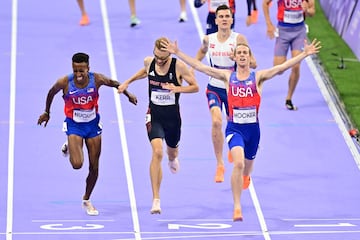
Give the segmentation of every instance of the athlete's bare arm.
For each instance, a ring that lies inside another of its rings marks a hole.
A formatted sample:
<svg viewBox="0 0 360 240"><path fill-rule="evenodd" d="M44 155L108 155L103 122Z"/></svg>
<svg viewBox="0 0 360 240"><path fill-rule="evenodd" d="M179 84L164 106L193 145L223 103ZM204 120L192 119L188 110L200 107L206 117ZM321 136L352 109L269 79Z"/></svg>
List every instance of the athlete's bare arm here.
<svg viewBox="0 0 360 240"><path fill-rule="evenodd" d="M47 95L46 102L45 110L44 111L40 116L38 120L38 125L42 125L43 121L44 123L44 127L46 127L48 122L50 119L50 111L51 105L53 101L55 95L62 89L64 94L67 91L68 77L66 76L63 77L58 79L55 83L50 89Z"/></svg>
<svg viewBox="0 0 360 240"><path fill-rule="evenodd" d="M205 57L208 51L209 40L208 35L205 35L202 41L202 43L195 57L197 60L202 61L204 57Z"/></svg>
<svg viewBox="0 0 360 240"><path fill-rule="evenodd" d="M95 83L98 90L102 85L103 85L111 87L118 88L120 85L119 81L113 80L102 74L98 73L94 73L95 79ZM133 103L135 105L137 104L137 100L136 96L124 89L123 94L128 97L129 102Z"/></svg>
<svg viewBox="0 0 360 240"><path fill-rule="evenodd" d="M195 78L194 74L192 74L185 63L179 59L177 59L176 64L176 72L178 81L181 86L176 86L173 84L167 84L162 88L167 89L168 89L175 93L194 93L199 91L199 87ZM183 86L182 84L182 80L183 80L188 84L187 86Z"/></svg>
<svg viewBox="0 0 360 240"><path fill-rule="evenodd" d="M144 62L144 66L128 79L121 84L118 88L118 93L123 93L128 87L130 83L137 80L144 79L146 78L148 73L148 69L153 58L151 57L145 57Z"/></svg>
<svg viewBox="0 0 360 240"><path fill-rule="evenodd" d="M265 18L267 29L267 36L271 39L273 39L275 36L275 31L276 29L271 20L270 16L270 12L269 8L270 8L269 4L271 3L271 0L263 0L263 4L262 4L264 16Z"/></svg>

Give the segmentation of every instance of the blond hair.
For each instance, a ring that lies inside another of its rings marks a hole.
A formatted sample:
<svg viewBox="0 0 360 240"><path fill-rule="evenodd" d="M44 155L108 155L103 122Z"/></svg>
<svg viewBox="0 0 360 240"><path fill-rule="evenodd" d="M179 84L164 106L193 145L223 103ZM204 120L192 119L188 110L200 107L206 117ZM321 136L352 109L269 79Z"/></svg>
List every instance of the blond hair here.
<svg viewBox="0 0 360 240"><path fill-rule="evenodd" d="M236 53L236 49L240 46L244 46L248 48L249 50L249 55L252 56L252 53L250 48L248 44L244 43L238 43L234 49L234 57Z"/></svg>
<svg viewBox="0 0 360 240"><path fill-rule="evenodd" d="M158 38L155 42L155 47L153 48L156 48L162 51L163 51L162 48L163 48L161 42L164 42L169 43L169 42L168 38L164 37L162 37Z"/></svg>

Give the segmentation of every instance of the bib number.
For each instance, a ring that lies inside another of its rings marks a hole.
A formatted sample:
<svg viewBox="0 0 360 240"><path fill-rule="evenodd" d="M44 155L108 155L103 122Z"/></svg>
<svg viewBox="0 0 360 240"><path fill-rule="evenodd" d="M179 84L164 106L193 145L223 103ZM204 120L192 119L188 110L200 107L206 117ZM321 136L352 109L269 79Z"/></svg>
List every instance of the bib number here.
<svg viewBox="0 0 360 240"><path fill-rule="evenodd" d="M156 89L151 92L151 102L156 105L164 106L169 105L174 105L175 103L175 93L171 93L171 92L167 90L165 91Z"/></svg>
<svg viewBox="0 0 360 240"><path fill-rule="evenodd" d="M244 124L249 123L253 123L257 122L256 109L257 108L253 108L249 109L233 109L233 122L235 123Z"/></svg>
<svg viewBox="0 0 360 240"><path fill-rule="evenodd" d="M91 110L74 110L73 113L73 120L76 122L80 123L85 122L89 122L95 119L96 117L96 113L95 108Z"/></svg>
<svg viewBox="0 0 360 240"><path fill-rule="evenodd" d="M304 16L303 11L285 11L284 14L284 22L287 23L293 24L300 23L304 21Z"/></svg>

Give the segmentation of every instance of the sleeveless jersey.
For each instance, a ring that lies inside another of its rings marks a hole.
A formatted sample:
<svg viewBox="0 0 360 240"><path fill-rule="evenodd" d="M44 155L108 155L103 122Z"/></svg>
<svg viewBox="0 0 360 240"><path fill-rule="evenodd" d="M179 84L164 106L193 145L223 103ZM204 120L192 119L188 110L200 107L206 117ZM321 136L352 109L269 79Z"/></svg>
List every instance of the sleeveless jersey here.
<svg viewBox="0 0 360 240"><path fill-rule="evenodd" d="M98 89L96 88L95 81L94 73L90 72L88 73L89 81L88 85L84 88L77 88L74 81L74 74L68 74L68 91L63 96L65 104L64 108L65 116L72 119L76 122L89 122L95 119L98 112L98 97L99 99Z"/></svg>
<svg viewBox="0 0 360 240"><path fill-rule="evenodd" d="M304 13L302 7L302 2L304 2L307 0L278 0L278 9L277 20L278 18L279 25L286 26L298 26L304 24L305 16L304 18Z"/></svg>
<svg viewBox="0 0 360 240"><path fill-rule="evenodd" d="M208 0L208 7L209 12L214 13L215 13L218 6L222 5L226 5L230 8L232 13L235 14L235 0Z"/></svg>
<svg viewBox="0 0 360 240"><path fill-rule="evenodd" d="M164 108L168 109L174 107L178 109L180 93L171 93L171 90L163 89L162 86L167 83L171 83L176 86L180 86L177 80L175 67L176 65L176 58L171 58L171 63L168 72L164 75L160 75L156 72L155 67L155 58L151 63L149 70L148 76L149 86L148 84L149 106L151 109L158 108Z"/></svg>
<svg viewBox="0 0 360 240"><path fill-rule="evenodd" d="M230 77L229 83L228 98L228 102L229 112L228 121L240 124L254 123L258 122L258 113L261 101L261 97L257 90L256 83L255 72L251 72L249 78L245 80L238 80L236 76L236 72L233 72Z"/></svg>
<svg viewBox="0 0 360 240"><path fill-rule="evenodd" d="M209 43L208 48L208 52L210 60L210 65L215 68L222 69L228 69L234 71L236 63L230 58L230 54L232 53L236 46L238 33L232 32L226 41L222 43L218 41L217 37L217 33L213 33L208 35ZM225 85L224 81L211 77L209 77L209 84L215 87L221 88L225 89Z"/></svg>

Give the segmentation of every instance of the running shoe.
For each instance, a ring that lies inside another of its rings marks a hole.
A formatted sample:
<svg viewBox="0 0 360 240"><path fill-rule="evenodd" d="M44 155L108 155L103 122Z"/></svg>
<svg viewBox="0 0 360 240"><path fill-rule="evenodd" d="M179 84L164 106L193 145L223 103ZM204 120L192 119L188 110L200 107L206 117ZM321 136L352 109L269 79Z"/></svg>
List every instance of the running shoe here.
<svg viewBox="0 0 360 240"><path fill-rule="evenodd" d="M286 100L285 105L288 110L290 110L294 111L298 109L295 105L294 106L291 100Z"/></svg>
<svg viewBox="0 0 360 240"><path fill-rule="evenodd" d="M64 157L68 157L69 155L68 146L68 142L66 142L62 145L61 150L61 151Z"/></svg>
<svg viewBox="0 0 360 240"><path fill-rule="evenodd" d="M243 189L248 189L248 188L250 184L251 180L250 176L243 176Z"/></svg>
<svg viewBox="0 0 360 240"><path fill-rule="evenodd" d="M178 158L175 158L175 159L171 161L169 159L168 165L170 169L170 171L174 174L178 172L179 170L179 163Z"/></svg>
<svg viewBox="0 0 360 240"><path fill-rule="evenodd" d="M152 207L150 212L152 213L150 214L161 214L160 199L154 199L153 202Z"/></svg>
<svg viewBox="0 0 360 240"><path fill-rule="evenodd" d="M130 23L130 27L134 27L140 24L142 22L135 16L131 16Z"/></svg>
<svg viewBox="0 0 360 240"><path fill-rule="evenodd" d="M87 214L91 216L95 216L99 215L98 209L97 211L95 208L90 201L91 200L83 200L82 203L83 208L85 209Z"/></svg>
<svg viewBox="0 0 360 240"><path fill-rule="evenodd" d="M215 182L218 183L220 183L224 181L224 174L225 170L224 166L220 165L221 166L217 166L215 178Z"/></svg>
<svg viewBox="0 0 360 240"><path fill-rule="evenodd" d="M83 15L81 19L79 24L82 26L89 25L90 23L90 21L88 15Z"/></svg>
<svg viewBox="0 0 360 240"><path fill-rule="evenodd" d="M234 223L236 221L243 221L243 217L242 214L241 209L235 209L233 215L233 219Z"/></svg>
<svg viewBox="0 0 360 240"><path fill-rule="evenodd" d="M181 12L179 19L179 22L186 22L187 20L187 13L185 12Z"/></svg>
<svg viewBox="0 0 360 240"><path fill-rule="evenodd" d="M258 21L258 10L253 10L251 14L251 24L256 24Z"/></svg>

